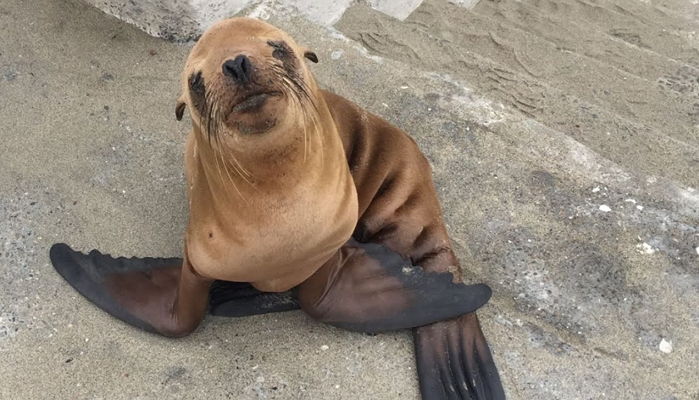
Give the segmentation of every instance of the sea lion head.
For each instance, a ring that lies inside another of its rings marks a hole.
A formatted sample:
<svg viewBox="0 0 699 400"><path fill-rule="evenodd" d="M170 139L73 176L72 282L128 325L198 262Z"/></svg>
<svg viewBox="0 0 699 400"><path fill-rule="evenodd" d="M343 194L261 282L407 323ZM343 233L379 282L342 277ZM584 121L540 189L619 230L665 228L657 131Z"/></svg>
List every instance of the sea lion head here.
<svg viewBox="0 0 699 400"><path fill-rule="evenodd" d="M176 106L176 116L179 121L187 107L190 112L195 131L211 144L241 151L271 147L264 144L284 144L288 146L303 139L288 132L303 132L316 109L315 96L317 86L303 58L318 62L315 54L299 45L286 33L267 23L251 18L231 18L219 22L206 31L190 52L182 76L182 94Z"/></svg>

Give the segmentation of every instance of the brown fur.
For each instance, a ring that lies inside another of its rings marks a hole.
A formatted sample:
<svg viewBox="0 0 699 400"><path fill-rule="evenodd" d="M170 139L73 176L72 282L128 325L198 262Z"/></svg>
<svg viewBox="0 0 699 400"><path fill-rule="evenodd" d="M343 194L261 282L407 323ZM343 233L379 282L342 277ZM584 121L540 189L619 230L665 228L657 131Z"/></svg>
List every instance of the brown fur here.
<svg viewBox="0 0 699 400"><path fill-rule="evenodd" d="M189 186L190 217L186 238L189 257L195 270L208 278L252 283L256 288L266 291L285 291L309 277L349 238L356 224L357 214L356 193L334 122L312 76L303 62L304 54L310 53L296 44L291 37L265 23L248 19L230 19L217 24L202 37L190 54L184 71L182 104L188 104L192 114L193 126L186 145L186 169ZM230 85L219 69L226 60L241 53L249 57L255 67L251 89L242 90ZM191 75L201 73L210 97L219 99L218 109L214 111L216 134L206 130L213 125L200 113L188 82ZM269 99L255 112L223 114L251 90L266 90L282 93ZM254 126L256 120L276 120L271 129L254 133L241 129L239 125ZM286 86L281 83L280 72L296 82Z"/></svg>
<svg viewBox="0 0 699 400"><path fill-rule="evenodd" d="M269 46L270 41L287 43L295 54L292 62L309 90L313 104L301 103L314 114L316 126L303 126L305 117L284 98L269 100L262 111L240 117L246 119L265 119L269 113L281 117L271 131L255 135L240 132L234 124L223 127L214 139L203 128L202 115L192 111L193 130L188 139L186 153L186 168L189 185L190 220L187 232L188 255L196 271L208 278L251 282L260 290L283 291L304 281L347 240L352 232L361 241L378 242L428 268L441 270L456 264L442 220L428 162L408 135L376 116L368 113L341 97L319 89L301 57L306 52L284 33L262 22L246 19L230 19L217 24L202 37L190 54L183 75L183 103L195 109L187 82L192 74L201 72L209 92L229 91L220 72L220 64L242 51L255 62L262 80L275 79L268 71L278 61L272 56L277 46ZM323 212L311 215L308 211L319 209ZM221 102L235 103L227 97Z"/></svg>
<svg viewBox="0 0 699 400"><path fill-rule="evenodd" d="M322 91L341 137L352 176L358 193L359 207L359 220L353 236L361 242L374 242L382 244L428 270L436 272L452 272L450 267L457 265L441 215L441 210L432 179L430 165L414 141L404 132L377 116L367 112L342 97L326 91Z"/></svg>

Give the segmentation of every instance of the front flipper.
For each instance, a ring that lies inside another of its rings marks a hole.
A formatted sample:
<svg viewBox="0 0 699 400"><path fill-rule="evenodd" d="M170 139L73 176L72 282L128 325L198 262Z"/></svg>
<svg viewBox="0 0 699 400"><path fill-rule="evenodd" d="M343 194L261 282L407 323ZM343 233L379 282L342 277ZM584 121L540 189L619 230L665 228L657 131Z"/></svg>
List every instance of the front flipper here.
<svg viewBox="0 0 699 400"><path fill-rule="evenodd" d="M452 274L427 272L382 245L370 243L361 243L351 240L329 261L299 287L299 299L302 309L316 319L346 329L365 332L376 332L416 327L459 316L474 311L482 306L490 299L491 289L484 284L470 285L454 283Z"/></svg>
<svg viewBox="0 0 699 400"><path fill-rule="evenodd" d="M505 400L505 395L497 369L475 313L471 313L458 318L432 324L414 329L414 339L418 373L422 398L428 400Z"/></svg>
<svg viewBox="0 0 699 400"><path fill-rule="evenodd" d="M109 314L127 323L147 331L169 336L183 336L192 331L200 322L206 309L210 281L195 274L186 260L175 258L114 258L94 250L87 254L72 250L67 244L53 244L50 253L50 258L54 267L61 276L82 295Z"/></svg>

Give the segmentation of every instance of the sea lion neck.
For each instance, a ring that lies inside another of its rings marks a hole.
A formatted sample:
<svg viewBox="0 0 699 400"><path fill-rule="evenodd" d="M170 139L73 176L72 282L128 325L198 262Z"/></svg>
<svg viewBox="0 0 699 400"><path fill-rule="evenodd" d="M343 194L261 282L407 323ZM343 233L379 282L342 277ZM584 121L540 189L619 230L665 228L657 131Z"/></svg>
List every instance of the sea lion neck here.
<svg viewBox="0 0 699 400"><path fill-rule="evenodd" d="M278 140L260 139L258 145L254 144L255 138L235 149L235 143L222 143L215 138L211 138L194 123L193 127L193 138L195 143L199 177L204 178L212 192L226 191L249 200L261 194L282 193L300 186L316 186L331 178L326 176L329 167L342 161L344 150L339 135L325 103L321 100L314 124L304 121L305 126L294 124L284 130L273 133ZM215 198L230 198L230 196L215 196Z"/></svg>

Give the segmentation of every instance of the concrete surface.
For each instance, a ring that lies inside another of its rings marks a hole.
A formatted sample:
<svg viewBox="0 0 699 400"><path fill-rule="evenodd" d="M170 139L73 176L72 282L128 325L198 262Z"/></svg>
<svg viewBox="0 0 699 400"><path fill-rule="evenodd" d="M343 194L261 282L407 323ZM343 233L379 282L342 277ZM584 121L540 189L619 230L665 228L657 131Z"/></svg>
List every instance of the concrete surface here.
<svg viewBox="0 0 699 400"><path fill-rule="evenodd" d="M353 4L333 27L325 27L264 3L242 10L271 20L317 51L321 62L313 67L320 82L409 131L431 160L449 229L469 279L490 283L496 295L480 314L510 399L699 399L699 191L699 108L697 4L680 0L564 0L482 1L469 11L443 1L427 0L401 23L362 4ZM94 248L121 255L179 255L186 214L182 168L182 144L189 122L173 119L179 72L190 44L179 45L151 37L76 0L4 0L0 5L0 128L2 132L0 185L0 399L195 399L418 399L411 340L407 331L370 337L320 325L298 312L239 319L208 318L196 333L182 340L165 339L137 331L107 316L76 294L50 267L47 255L50 244L63 240L83 250Z"/></svg>
<svg viewBox="0 0 699 400"><path fill-rule="evenodd" d="M257 8L274 9L276 15L301 15L321 25L332 26L355 1L351 0L221 0L214 1L202 0L83 0L107 13L136 26L154 36L179 41L187 41L195 39L216 21L239 12L246 8ZM405 19L423 0L369 0L369 6L394 18ZM479 0L452 0L457 4L466 7L470 7Z"/></svg>

